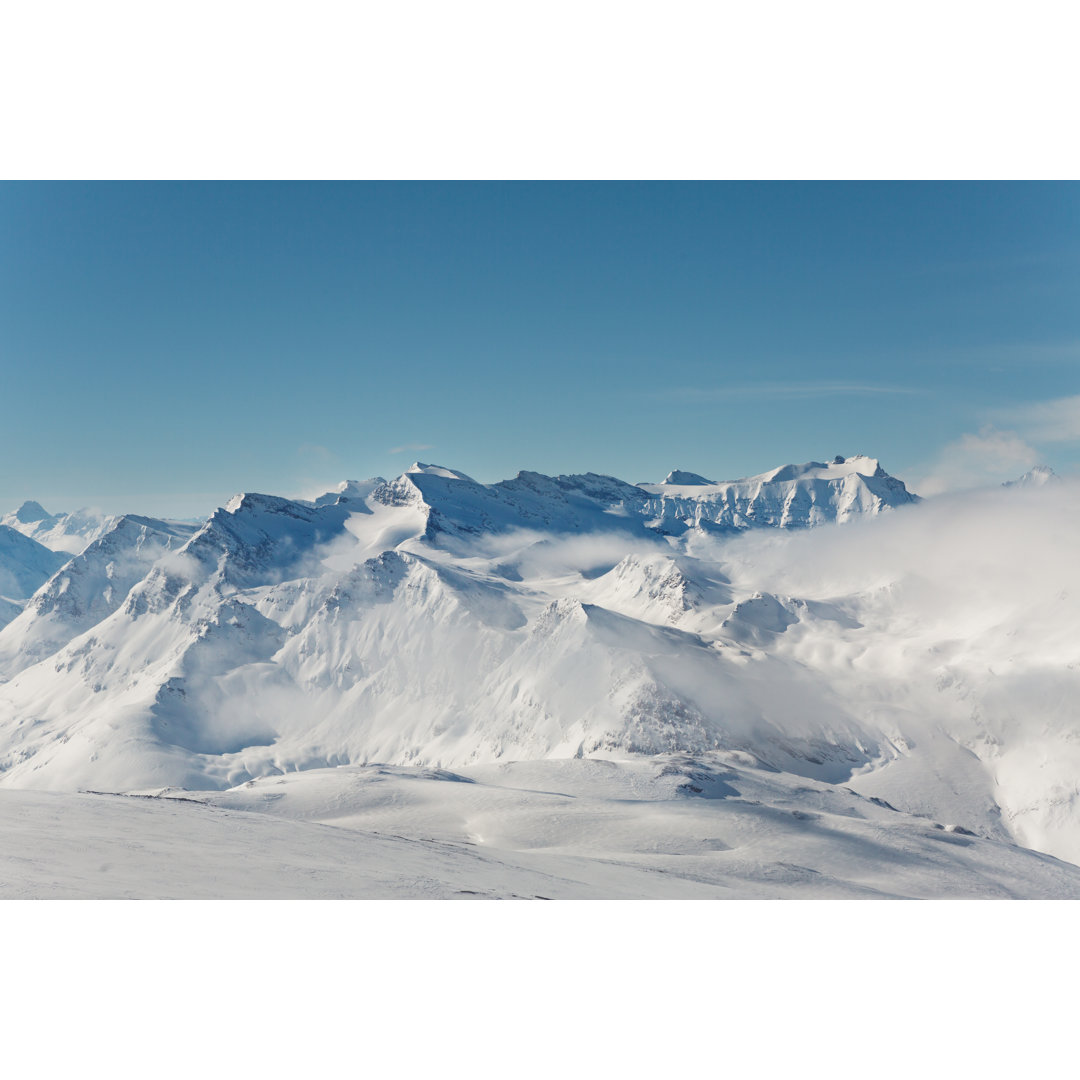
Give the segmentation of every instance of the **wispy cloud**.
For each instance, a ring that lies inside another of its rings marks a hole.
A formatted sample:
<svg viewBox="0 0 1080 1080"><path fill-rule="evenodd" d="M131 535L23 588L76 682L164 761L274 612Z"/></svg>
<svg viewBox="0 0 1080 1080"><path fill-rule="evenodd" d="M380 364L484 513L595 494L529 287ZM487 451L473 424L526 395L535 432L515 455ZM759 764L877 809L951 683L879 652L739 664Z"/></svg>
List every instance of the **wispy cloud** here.
<svg viewBox="0 0 1080 1080"><path fill-rule="evenodd" d="M427 450L435 448L432 444L412 443L407 443L391 448L388 453L394 454Z"/></svg>
<svg viewBox="0 0 1080 1080"><path fill-rule="evenodd" d="M920 395L930 393L925 389L891 385L845 382L799 382L772 381L763 383L716 387L677 387L654 391L653 395L664 399L691 402L709 402L758 398L787 399L819 398L833 396Z"/></svg>
<svg viewBox="0 0 1080 1080"><path fill-rule="evenodd" d="M1012 425L1035 442L1063 442L1080 441L1080 394L1066 397L1039 402L1029 403L996 410L991 414L995 420Z"/></svg>

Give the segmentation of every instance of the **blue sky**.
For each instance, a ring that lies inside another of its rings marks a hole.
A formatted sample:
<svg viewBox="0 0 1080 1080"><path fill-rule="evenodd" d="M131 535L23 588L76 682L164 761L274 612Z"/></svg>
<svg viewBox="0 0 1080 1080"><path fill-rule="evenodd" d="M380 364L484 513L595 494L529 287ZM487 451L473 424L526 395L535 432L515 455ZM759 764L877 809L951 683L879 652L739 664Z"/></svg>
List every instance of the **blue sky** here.
<svg viewBox="0 0 1080 1080"><path fill-rule="evenodd" d="M521 470L609 472L631 481L659 479L674 466L726 480L782 464L860 452L878 456L889 471L930 492L1015 474L1039 460L1067 473L1080 467L1080 185L1032 183L332 184L7 183L0 185L0 366L4 419L0 511L33 497L55 511L89 503L111 510L183 515L206 513L239 489L298 494L342 479L396 474L416 458L454 466L488 482Z"/></svg>

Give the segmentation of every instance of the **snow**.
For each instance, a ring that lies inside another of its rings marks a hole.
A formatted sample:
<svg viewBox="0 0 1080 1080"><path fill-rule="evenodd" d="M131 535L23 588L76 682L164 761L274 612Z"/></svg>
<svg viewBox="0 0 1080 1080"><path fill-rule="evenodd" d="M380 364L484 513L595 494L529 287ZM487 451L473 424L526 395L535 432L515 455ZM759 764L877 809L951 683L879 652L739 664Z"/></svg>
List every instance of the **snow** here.
<svg viewBox="0 0 1080 1080"><path fill-rule="evenodd" d="M786 465L752 477L723 483L709 483L694 474L671 473L662 485L637 485L652 498L642 510L653 519L653 528L677 536L690 526L730 532L755 527L798 528L852 520L867 514L876 514L919 501L902 482L887 474L876 459L858 455L847 458L838 457L831 463L810 462L800 465Z"/></svg>
<svg viewBox="0 0 1080 1080"><path fill-rule="evenodd" d="M0 525L0 595L12 599L26 599L68 560L66 556L59 554L8 526Z"/></svg>
<svg viewBox="0 0 1080 1080"><path fill-rule="evenodd" d="M114 520L111 528L71 560L42 548L54 567L58 564L63 568L38 588L22 613L0 632L0 678L9 677L38 660L52 655L83 631L97 624L121 605L133 585L143 578L163 554L186 540L194 528L131 515Z"/></svg>
<svg viewBox="0 0 1080 1080"><path fill-rule="evenodd" d="M414 462L406 471L406 475L413 475L436 476L453 480L462 480L473 482L471 478L461 472L441 466Z"/></svg>
<svg viewBox="0 0 1080 1080"><path fill-rule="evenodd" d="M49 514L39 503L31 500L23 503L18 509L0 517L0 526L7 526L55 551L70 555L77 554L109 528L115 519L90 508L85 508L72 513Z"/></svg>
<svg viewBox="0 0 1080 1080"><path fill-rule="evenodd" d="M833 480L850 476L873 477L883 475L883 471L877 459L871 458L864 455L856 455L846 458L838 455L831 463L810 462L800 465L787 465L750 479L765 482L781 482L802 479L818 479Z"/></svg>
<svg viewBox="0 0 1080 1080"><path fill-rule="evenodd" d="M665 755L655 758L515 762L451 771L382 765L317 770L267 777L221 793L163 790L121 795L0 790L0 897L46 898L742 898L1075 898L1080 896L1080 867L927 819L908 816L848 790L750 767L733 758Z"/></svg>
<svg viewBox="0 0 1080 1080"><path fill-rule="evenodd" d="M374 876L327 869L349 850L359 866L389 858L390 832L412 853L425 836L446 845L428 895L717 895L1076 895L1073 869L1048 857L1080 862L1080 757L1075 737L1080 686L1080 570L1071 550L1080 520L1080 487L1072 483L1021 485L920 502L870 457L784 466L738 482L635 485L594 473L550 477L528 472L490 486L444 466L418 464L393 480L348 481L311 501L245 492L198 527L131 515L113 520L83 552L0 606L14 617L0 632L0 796L54 823L65 814L94 851L108 815L131 813L131 843L145 829L178 853L167 895L200 895L191 848L230 841L198 823L233 821L247 844L259 828L296 872L280 895L403 895L424 870ZM84 789L121 793L178 789L201 804L144 810L149 800L77 795ZM38 559L66 560L11 528L5 532L21 575ZM325 853L326 890L302 891L326 827L339 831ZM97 895L134 895L158 873L146 864L122 884L104 879ZM479 891L461 877L485 846ZM247 887L221 870L215 880L225 896ZM59 876L44 844L39 883Z"/></svg>
<svg viewBox="0 0 1080 1080"><path fill-rule="evenodd" d="M331 505L343 500L365 500L377 488L387 483L382 477L375 477L364 481L343 481L330 491L316 497L313 501L313 505L318 506Z"/></svg>
<svg viewBox="0 0 1080 1080"><path fill-rule="evenodd" d="M710 486L715 485L715 481L711 481L698 474L677 469L671 471L661 483L665 486Z"/></svg>
<svg viewBox="0 0 1080 1080"><path fill-rule="evenodd" d="M1017 479L1004 482L1003 487L1038 487L1061 482L1061 478L1047 465L1037 465Z"/></svg>

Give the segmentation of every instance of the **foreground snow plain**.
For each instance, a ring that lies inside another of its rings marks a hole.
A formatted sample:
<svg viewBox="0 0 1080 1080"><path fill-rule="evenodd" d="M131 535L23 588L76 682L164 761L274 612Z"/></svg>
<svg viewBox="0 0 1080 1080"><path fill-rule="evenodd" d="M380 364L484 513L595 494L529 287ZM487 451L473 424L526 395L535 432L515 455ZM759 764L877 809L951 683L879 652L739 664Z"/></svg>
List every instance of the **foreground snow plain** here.
<svg viewBox="0 0 1080 1080"><path fill-rule="evenodd" d="M172 791L123 795L0 790L0 898L419 898L651 899L886 898L1059 898L1080 896L1080 866L895 810L844 788L732 765L716 754L703 759L663 755L626 761L576 759L479 766L461 773L393 766L346 766L257 780L225 792Z"/></svg>
<svg viewBox="0 0 1080 1080"><path fill-rule="evenodd" d="M394 481L351 482L311 501L240 495L200 528L132 516L116 520L37 590L0 634L0 896L223 897L1080 897L1079 573L1071 554L1080 521L1080 497L1073 483L1030 484L919 503L870 458L837 458L721 485L678 470L662 484L629 485L609 477L522 475L500 485L480 485L452 469L418 464Z"/></svg>

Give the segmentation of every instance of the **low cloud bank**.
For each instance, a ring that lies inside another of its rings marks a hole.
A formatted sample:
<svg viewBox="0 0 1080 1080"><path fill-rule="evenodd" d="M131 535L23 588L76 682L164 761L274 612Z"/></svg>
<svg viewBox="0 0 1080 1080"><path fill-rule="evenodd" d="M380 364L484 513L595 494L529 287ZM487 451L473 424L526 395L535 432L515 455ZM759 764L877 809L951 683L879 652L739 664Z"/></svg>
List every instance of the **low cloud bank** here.
<svg viewBox="0 0 1080 1080"><path fill-rule="evenodd" d="M1043 603L1073 605L1062 612L1066 622L1080 599L1080 563L1075 554L1080 528L1080 481L1068 481L1038 489L996 488L940 497L869 520L855 521L840 527L796 533L754 534L727 540L698 542L697 553L716 559L737 582L753 588L814 599L866 595L882 589L905 589L904 618L929 624L951 623L953 633L977 632L1001 620L1016 619L1021 635L1024 630L1024 613ZM1080 638L1075 649L1080 660Z"/></svg>

